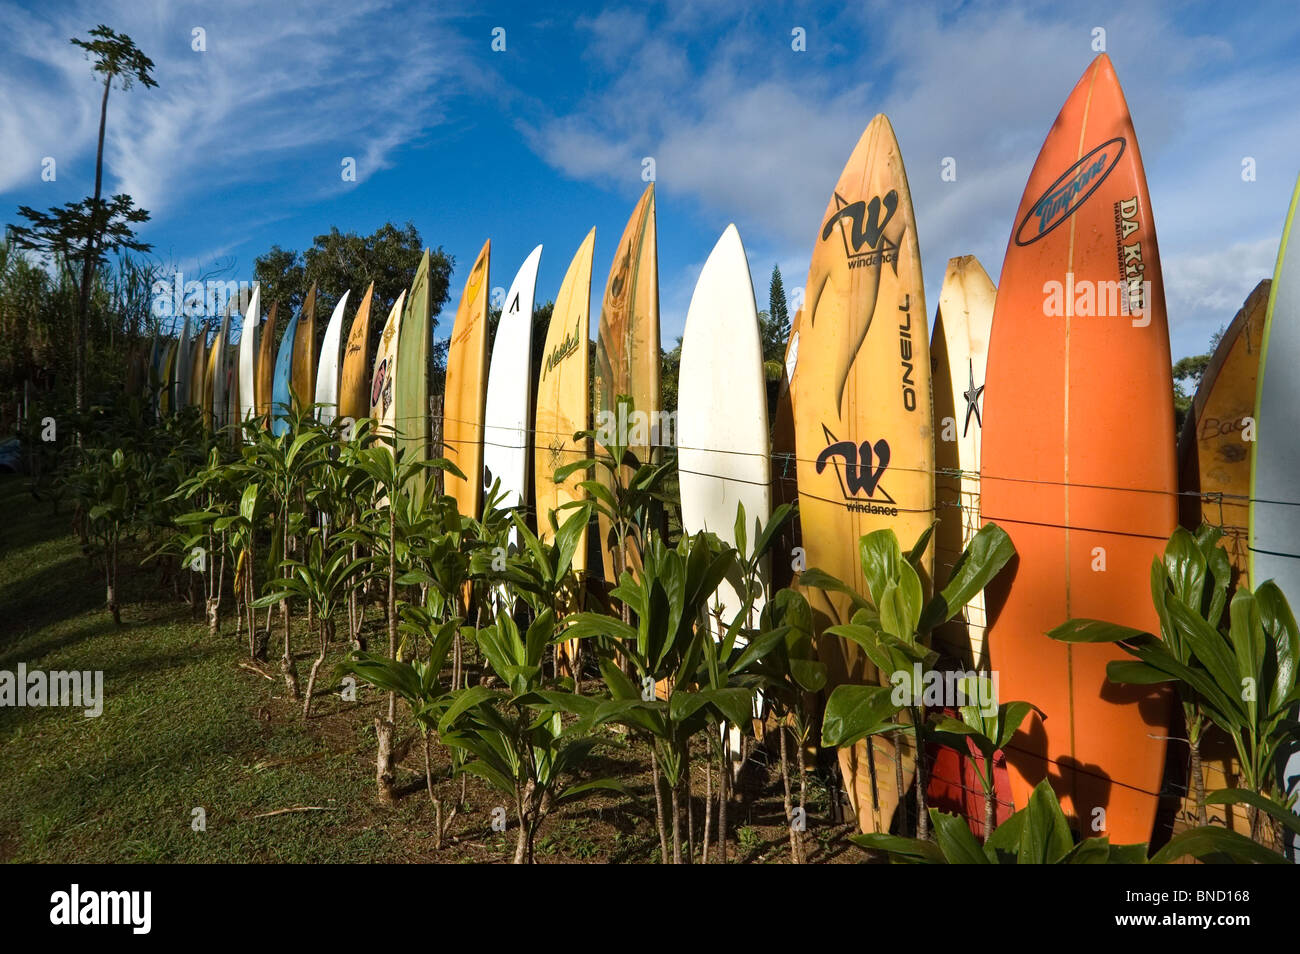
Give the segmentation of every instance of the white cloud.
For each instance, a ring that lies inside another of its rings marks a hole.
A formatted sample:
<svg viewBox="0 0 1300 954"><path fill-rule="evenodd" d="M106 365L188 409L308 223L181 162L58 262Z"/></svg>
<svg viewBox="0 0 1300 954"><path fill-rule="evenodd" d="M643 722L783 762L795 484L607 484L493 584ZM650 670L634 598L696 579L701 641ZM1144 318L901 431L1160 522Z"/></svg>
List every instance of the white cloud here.
<svg viewBox="0 0 1300 954"><path fill-rule="evenodd" d="M99 98L87 61L66 41L102 21L129 35L154 62L158 88L110 93L105 191L126 191L157 218L184 213L187 197L254 182L268 188L271 204L308 202L351 186L340 178L342 157L355 157L358 182L389 166L394 151L443 118L443 103L454 90L461 42L425 4L397 12L388 3L341 0L315 6L310 16L284 5L248 2L187 7L120 1L37 15L12 9L0 10L0 105L0 134L12 157L0 171L0 193L29 185L38 174L40 155L59 155L61 171L75 169L77 181L92 181ZM191 50L191 31L198 26L206 32L206 52Z"/></svg>
<svg viewBox="0 0 1300 954"><path fill-rule="evenodd" d="M1128 96L1147 167L1166 274L1175 355L1202 349L1213 313L1226 322L1258 279L1267 276L1295 171L1294 144L1300 137L1294 104L1300 92L1300 67L1286 52L1294 28L1281 25L1260 56L1248 22L1203 25L1140 5L1078 15L1046 5L967 4L957 8L875 3L824 16L802 13L794 19L807 26L809 53L792 54L787 33L712 9L707 54L686 55L702 31L690 5L676 5L660 23L615 10L583 24L590 33L587 64L608 80L571 108L522 129L533 150L565 175L633 194L641 155L655 156L662 207L686 208L711 225L737 222L756 267L756 291L776 258L791 288L803 283L819 214L855 140L876 111L890 115L908 166L927 280L928 304L932 310L948 257L975 253L996 280L1024 183L1055 115L1092 57L1092 28L1105 26L1109 51ZM1260 181L1244 189L1239 176L1242 155L1257 157ZM940 161L949 155L958 161L957 182L940 181ZM665 294L665 310L682 295Z"/></svg>

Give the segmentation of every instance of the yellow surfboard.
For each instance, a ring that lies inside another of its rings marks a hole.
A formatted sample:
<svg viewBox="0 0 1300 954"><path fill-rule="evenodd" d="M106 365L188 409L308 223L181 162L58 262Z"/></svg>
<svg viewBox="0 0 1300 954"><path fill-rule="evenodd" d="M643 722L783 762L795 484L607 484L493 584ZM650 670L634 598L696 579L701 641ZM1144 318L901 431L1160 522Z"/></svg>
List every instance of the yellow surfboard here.
<svg viewBox="0 0 1300 954"><path fill-rule="evenodd" d="M560 509L564 504L586 498L579 485L588 475L580 472L569 475L563 482L555 483L554 475L557 468L589 456L588 440L574 440L574 434L589 429L589 342L590 288L595 235L594 227L587 235L571 261L556 298L544 346L537 393L534 447L534 485L538 535L544 543L555 539L550 520L553 513L557 524L563 523L569 513ZM573 569L580 574L586 570L586 533L585 529L573 557Z"/></svg>
<svg viewBox="0 0 1300 954"><path fill-rule="evenodd" d="M658 271L654 183L648 185L633 212L615 252L602 303L595 363L595 430L617 429L639 462L648 462L658 435L661 409ZM599 520L605 579L613 583L623 567L636 564L636 547L625 542L611 548L611 525L603 517ZM632 414L620 420L617 401L624 396L632 400ZM598 468L596 477L612 487L608 471Z"/></svg>
<svg viewBox="0 0 1300 954"><path fill-rule="evenodd" d="M187 402L190 406L202 408L205 391L208 359L206 326L200 322L196 330L192 349L192 361Z"/></svg>
<svg viewBox="0 0 1300 954"><path fill-rule="evenodd" d="M341 417L348 417L355 421L370 414L370 400L369 375L370 371L369 352L370 317L374 288L373 281L366 292L354 317L345 348L340 381L338 412Z"/></svg>
<svg viewBox="0 0 1300 954"><path fill-rule="evenodd" d="M483 426L488 366L487 331L487 311L489 290L490 240L485 243L469 273L456 314L448 351L442 426L443 453L464 475L464 479L447 472L444 477L445 493L455 498L460 514L477 519L481 505L482 485Z"/></svg>
<svg viewBox="0 0 1300 954"><path fill-rule="evenodd" d="M305 299L301 315L297 324L294 338L290 378L291 391L300 409L307 409L315 399L315 379L317 364L317 347L315 325L316 284L313 283Z"/></svg>
<svg viewBox="0 0 1300 954"><path fill-rule="evenodd" d="M216 382L217 362L222 352L220 345L224 331L224 322L207 353L205 368L203 376L203 392L201 396L201 408L205 428L209 431L213 430L215 424L213 410L214 387Z"/></svg>
<svg viewBox="0 0 1300 954"><path fill-rule="evenodd" d="M264 428L269 425L273 386L275 358L275 335L277 315L277 303L272 303L269 312L268 317L260 332L256 375L255 394L258 415Z"/></svg>
<svg viewBox="0 0 1300 954"><path fill-rule="evenodd" d="M927 317L912 201L899 149L890 122L880 114L866 128L837 184L821 221L812 258L792 375L802 539L808 565L831 573L866 596L867 588L859 561L859 539L868 532L891 527L906 552L934 519L934 443ZM862 829L887 831L900 798L895 781L893 742L877 736L873 755L864 743L840 752L840 765ZM882 677L857 648L836 637L820 637L817 651L829 668L830 687L844 682L877 683ZM827 626L850 621L850 603L842 596L811 589L808 594L819 632ZM910 752L903 755L905 791L910 785L914 766ZM933 555L926 554L921 574L927 585Z"/></svg>

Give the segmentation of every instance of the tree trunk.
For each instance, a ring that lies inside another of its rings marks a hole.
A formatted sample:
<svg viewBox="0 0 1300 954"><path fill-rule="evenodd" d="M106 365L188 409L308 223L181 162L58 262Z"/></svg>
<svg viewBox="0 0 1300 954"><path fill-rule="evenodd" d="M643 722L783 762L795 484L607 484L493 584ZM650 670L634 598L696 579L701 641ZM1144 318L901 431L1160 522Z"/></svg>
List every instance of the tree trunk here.
<svg viewBox="0 0 1300 954"><path fill-rule="evenodd" d="M682 862L680 820L680 794L681 784L679 779L677 784L671 785L670 792L672 815L672 863L679 866Z"/></svg>
<svg viewBox="0 0 1300 954"><path fill-rule="evenodd" d="M304 722L309 718L312 704L314 689L319 671L325 660L327 651L327 646L332 634L333 625L331 621L322 620L320 624L320 638L319 653L311 668L305 694L303 713Z"/></svg>
<svg viewBox="0 0 1300 954"><path fill-rule="evenodd" d="M712 783L714 760L713 755L714 747L710 744L708 757L706 761L704 811L701 863L708 864L711 833L712 805Z"/></svg>
<svg viewBox="0 0 1300 954"><path fill-rule="evenodd" d="M107 104L113 77L110 73L106 77L102 98L97 150L95 186L91 210L91 226L84 251L78 315L75 366L75 396L76 408L79 415L84 412L86 405L86 359L89 301L96 254L98 214L102 191L103 150L105 137ZM77 441L81 445L81 434L78 428Z"/></svg>
<svg viewBox="0 0 1300 954"><path fill-rule="evenodd" d="M923 708L914 714L914 728L917 751L915 755L915 771L916 801L918 814L917 831L919 840L929 840L929 821L926 793L927 778L925 768L925 750L922 732L925 717ZM898 761L901 766L903 752L899 751Z"/></svg>
<svg viewBox="0 0 1300 954"><path fill-rule="evenodd" d="M1189 738L1191 779L1198 825L1203 827L1208 824L1207 812L1205 800L1206 796L1199 737ZM1229 820L1234 810L1233 806L1226 806ZM1194 734L1189 729L1189 737Z"/></svg>
<svg viewBox="0 0 1300 954"><path fill-rule="evenodd" d="M789 834L791 853L791 863L796 864L800 863L798 836L794 822L794 816L787 750L787 728L782 719L778 724L780 759L780 769L783 786L783 805Z"/></svg>
<svg viewBox="0 0 1300 954"><path fill-rule="evenodd" d="M718 802L719 800L717 841L718 853L718 863L725 865L727 861L727 812L731 779L730 732L723 735L722 748L722 770L719 777Z"/></svg>
<svg viewBox="0 0 1300 954"><path fill-rule="evenodd" d="M378 797L382 804L391 805L394 801L393 785L395 776L392 760L392 742L396 716L396 693L388 692L386 719L376 719L378 741L377 766ZM396 556L395 552L396 520L391 498L389 504L389 574L387 596L387 608L389 645L388 656L391 660L396 658L398 648L396 598Z"/></svg>
<svg viewBox="0 0 1300 954"><path fill-rule="evenodd" d="M797 765L799 773L799 806L806 830L807 818L806 798L807 792L807 781L805 759L806 740L796 735L797 751ZM799 864L807 863L804 831L798 832Z"/></svg>
<svg viewBox="0 0 1300 954"><path fill-rule="evenodd" d="M657 754L651 741L651 763L652 785L654 790L656 810L656 818L661 850L661 864L668 864L668 841L666 829L665 812Z"/></svg>

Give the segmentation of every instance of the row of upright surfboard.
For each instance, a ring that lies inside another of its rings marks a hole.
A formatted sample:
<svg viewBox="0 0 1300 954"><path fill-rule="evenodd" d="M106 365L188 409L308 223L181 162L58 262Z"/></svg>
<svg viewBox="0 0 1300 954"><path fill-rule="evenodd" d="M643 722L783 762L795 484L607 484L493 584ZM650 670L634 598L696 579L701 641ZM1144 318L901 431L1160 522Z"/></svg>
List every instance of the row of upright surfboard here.
<svg viewBox="0 0 1300 954"><path fill-rule="evenodd" d="M1106 683L1105 666L1123 653L1110 645L1068 646L1043 635L1068 618L1093 617L1159 631L1147 588L1149 566L1178 522L1181 490L1184 522L1224 525L1242 580L1276 579L1286 592L1300 594L1300 509L1287 499L1300 448L1286 411L1300 402L1300 381L1285 371L1300 353L1300 267L1285 255L1293 202L1271 290L1256 293L1226 333L1199 393L1176 461L1169 343L1159 256L1144 171L1128 108L1107 56L1090 63L1050 129L1014 218L998 289L970 255L948 262L931 339L911 196L898 144L884 115L870 122L836 184L818 229L802 308L792 323L776 414L769 423L759 326L749 267L736 227L727 227L700 272L682 338L676 433L683 528L734 540L737 505L744 504L752 542L777 503L799 500L799 521L787 544L803 548L804 560L867 592L857 553L859 537L888 526L906 549L938 517L936 534L922 561L929 587L943 586L957 556L983 522L995 521L1011 536L1019 557L940 639L950 657L997 673L1001 699L1027 699L1042 709L1008 747L1000 783L1018 806L1038 781L1050 777L1066 809L1087 827L1123 844L1151 838L1161 798L1172 705L1162 689L1118 693ZM532 319L540 246L528 256L509 287L488 363L489 242L470 269L451 330L439 447L431 448L428 376L431 309L427 252L411 289L391 307L374 359L366 353L373 289L363 298L344 344L340 300L316 356L313 291L271 358L276 309L262 327L255 293L236 349L223 328L210 349L182 338L156 360L173 402L199 403L214 426L272 412L293 399L326 404L323 415L375 416L410 454L444 453L469 478L445 480L463 513L480 513L485 490L498 485L507 505L532 509L543 540L567 503L581 498L580 473L556 483L554 470L591 452L575 434L611 417L625 395L636 414L623 435L640 461L656 453L650 425L660 420L660 353L654 185L642 195L617 246L600 308L593 398L588 359L594 228L578 247L557 294L538 370L532 366ZM912 782L915 755L882 738L839 753L846 786L863 830L890 827L900 800L892 765L904 763L904 792ZM882 678L855 648L827 638L817 645L835 684ZM818 629L848 620L849 602L840 594L807 589ZM603 523L597 543L607 580L635 559ZM960 767L937 765L932 790L962 797ZM790 582L790 553L779 553L768 571L775 586ZM1255 418L1257 441L1241 442L1242 418ZM740 601L724 582L718 601L734 610ZM588 572L584 540L575 553L575 570Z"/></svg>

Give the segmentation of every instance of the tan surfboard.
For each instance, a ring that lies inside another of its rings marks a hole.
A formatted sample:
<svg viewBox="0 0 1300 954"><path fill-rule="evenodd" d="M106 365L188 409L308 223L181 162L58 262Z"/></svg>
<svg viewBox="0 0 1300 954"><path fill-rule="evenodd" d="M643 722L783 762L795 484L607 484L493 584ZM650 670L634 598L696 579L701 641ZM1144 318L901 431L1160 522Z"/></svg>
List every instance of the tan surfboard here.
<svg viewBox="0 0 1300 954"><path fill-rule="evenodd" d="M839 180L820 224L811 263L792 379L802 537L808 566L827 571L867 596L859 558L859 539L868 532L892 528L905 552L931 524L934 514L934 443L927 315L912 200L899 148L889 121L880 114L867 126ZM888 830L900 798L895 779L893 742L878 736L872 753L864 742L840 752L841 770L863 831ZM831 687L846 682L874 684L883 678L856 647L838 638L822 636L817 652L828 667ZM818 630L850 620L848 599L812 588L807 593ZM910 787L915 764L910 751L903 754L904 790ZM921 573L927 585L933 555L926 553Z"/></svg>
<svg viewBox="0 0 1300 954"><path fill-rule="evenodd" d="M1228 552L1237 586L1250 588L1249 557L1249 502L1251 482L1250 445L1245 436L1246 420L1254 417L1259 364L1271 281L1265 279L1257 285L1222 336L1204 373L1183 425L1179 440L1180 522L1193 532L1204 522L1220 528L1225 533L1220 545ZM1202 741L1201 754L1206 791L1235 787L1240 782L1240 770L1231 743L1213 728ZM1249 836L1249 820L1244 806L1206 806L1210 821ZM1174 830L1195 824L1195 807L1190 795L1185 800Z"/></svg>
<svg viewBox="0 0 1300 954"><path fill-rule="evenodd" d="M260 332L255 384L257 412L262 421L262 427L269 425L272 398L275 360L275 336L277 313L277 303L272 303L268 317Z"/></svg>
<svg viewBox="0 0 1300 954"><path fill-rule="evenodd" d="M300 410L310 406L315 396L315 378L317 367L317 347L315 327L316 286L314 282L305 299L302 312L295 329L290 374L290 388Z"/></svg>
<svg viewBox="0 0 1300 954"><path fill-rule="evenodd" d="M374 288L373 281L366 292L354 317L345 347L340 379L338 410L340 416L350 418L354 421L370 415L370 373L369 350L370 318Z"/></svg>
<svg viewBox="0 0 1300 954"><path fill-rule="evenodd" d="M448 472L444 477L445 492L456 499L461 515L477 518L481 507L482 491L483 422L488 371L487 318L491 240L483 246L468 276L457 311L448 352L443 412L443 434L444 454L464 475L464 479Z"/></svg>
<svg viewBox="0 0 1300 954"><path fill-rule="evenodd" d="M595 430L618 428L628 445L628 450L642 463L649 461L658 430L661 404L658 272L654 183L649 184L635 207L616 250L602 302L595 365ZM611 546L611 525L603 517L599 520L605 580L613 582L621 568L637 562L636 548L626 542ZM618 416L618 398L631 397L633 413L620 420ZM595 476L612 487L609 473L601 467Z"/></svg>
<svg viewBox="0 0 1300 954"><path fill-rule="evenodd" d="M192 348L191 368L187 401L189 405L201 408L205 391L205 379L208 360L207 340L207 330L205 324L199 323L196 330L194 342Z"/></svg>
<svg viewBox="0 0 1300 954"><path fill-rule="evenodd" d="M588 442L573 439L575 434L589 429L589 344L590 288L595 235L594 227L587 235L569 265L556 298L545 341L537 391L534 445L534 486L538 535L543 542L554 541L551 514L560 525L569 514L561 509L564 504L586 498L579 485L588 475L576 472L557 484L553 478L557 468L589 456ZM586 570L586 531L573 556L573 567L579 574Z"/></svg>
<svg viewBox="0 0 1300 954"><path fill-rule="evenodd" d="M990 278L973 255L950 258L939 297L931 350L936 438L936 510L939 521L935 531L935 574L939 587L945 585L958 558L980 528L979 477L984 383L996 290ZM982 591L945 627L935 633L936 646L970 667L989 668L984 651L985 609Z"/></svg>

